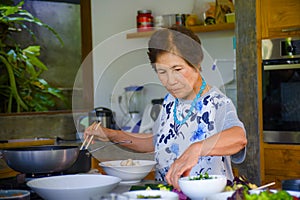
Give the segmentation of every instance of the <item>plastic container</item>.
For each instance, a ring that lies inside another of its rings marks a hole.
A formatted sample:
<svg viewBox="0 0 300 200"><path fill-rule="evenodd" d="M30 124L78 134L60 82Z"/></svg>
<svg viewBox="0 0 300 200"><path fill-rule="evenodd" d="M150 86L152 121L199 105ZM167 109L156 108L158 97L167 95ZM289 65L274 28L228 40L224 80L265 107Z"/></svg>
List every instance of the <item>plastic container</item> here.
<svg viewBox="0 0 300 200"><path fill-rule="evenodd" d="M226 22L227 23L235 23L235 13L227 13L229 14L225 14Z"/></svg>

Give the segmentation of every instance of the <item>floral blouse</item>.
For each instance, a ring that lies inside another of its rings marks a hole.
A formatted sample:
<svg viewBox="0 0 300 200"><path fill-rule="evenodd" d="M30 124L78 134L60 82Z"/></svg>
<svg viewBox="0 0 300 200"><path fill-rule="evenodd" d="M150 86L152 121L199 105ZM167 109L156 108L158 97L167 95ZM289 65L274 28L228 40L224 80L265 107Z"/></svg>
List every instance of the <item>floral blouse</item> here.
<svg viewBox="0 0 300 200"><path fill-rule="evenodd" d="M171 164L189 147L191 143L198 142L233 126L239 126L244 128L243 123L238 118L235 107L230 99L223 94L220 90L213 86L208 93L200 97L189 119L181 125L174 123L173 111L175 99L172 95L168 94L166 96L163 103L159 118L153 128L155 144L155 159L157 163L156 176L156 181L165 181L165 176ZM221 174L226 176L230 180L234 179L231 166L231 156L204 156L199 158L198 163L191 171L190 176L196 175L207 172L209 174ZM177 118L181 121L188 113L191 107L191 100L185 100L179 99L177 107ZM245 156L245 150L235 157L236 162L242 162Z"/></svg>

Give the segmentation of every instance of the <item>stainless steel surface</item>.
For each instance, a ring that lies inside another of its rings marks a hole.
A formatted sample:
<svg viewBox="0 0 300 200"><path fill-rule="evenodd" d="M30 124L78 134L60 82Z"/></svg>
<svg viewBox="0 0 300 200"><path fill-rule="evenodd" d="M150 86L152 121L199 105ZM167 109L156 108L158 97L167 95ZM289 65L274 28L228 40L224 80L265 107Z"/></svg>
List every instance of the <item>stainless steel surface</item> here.
<svg viewBox="0 0 300 200"><path fill-rule="evenodd" d="M24 173L32 174L36 173L48 173L59 172L67 169L73 165L77 158L79 153L79 148L76 146L55 146L50 145L48 146L39 146L20 148L16 148L4 150L2 151L4 159L9 167L16 171Z"/></svg>
<svg viewBox="0 0 300 200"><path fill-rule="evenodd" d="M282 38L270 39L266 39L262 40L262 59L264 60L275 59L294 58L300 58L300 38L298 37L293 37L289 38Z"/></svg>
<svg viewBox="0 0 300 200"><path fill-rule="evenodd" d="M268 70L280 70L295 69L299 69L300 67L300 63L298 64L284 64L264 65L264 69L265 71Z"/></svg>
<svg viewBox="0 0 300 200"><path fill-rule="evenodd" d="M113 126L114 122L113 117L113 113L110 109L103 107L98 107L93 110L89 112L89 125L90 125L95 122L101 122L101 124L103 127L110 128L114 128Z"/></svg>
<svg viewBox="0 0 300 200"><path fill-rule="evenodd" d="M277 143L294 144L300 144L300 136L299 132L294 131L263 131L263 141L267 143Z"/></svg>
<svg viewBox="0 0 300 200"><path fill-rule="evenodd" d="M299 105L300 89L300 37L290 37L288 38L279 38L262 40L262 73L263 109L263 141L267 143L290 144L300 144L300 109Z"/></svg>

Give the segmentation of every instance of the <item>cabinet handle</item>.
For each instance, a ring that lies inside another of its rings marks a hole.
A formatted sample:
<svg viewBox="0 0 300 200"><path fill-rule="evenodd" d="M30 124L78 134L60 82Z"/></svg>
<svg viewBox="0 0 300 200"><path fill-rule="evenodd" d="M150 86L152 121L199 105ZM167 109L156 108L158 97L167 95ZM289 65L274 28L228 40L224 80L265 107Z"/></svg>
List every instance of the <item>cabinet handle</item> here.
<svg viewBox="0 0 300 200"><path fill-rule="evenodd" d="M294 27L290 28L282 29L282 32L287 32L296 31L300 31L300 27Z"/></svg>

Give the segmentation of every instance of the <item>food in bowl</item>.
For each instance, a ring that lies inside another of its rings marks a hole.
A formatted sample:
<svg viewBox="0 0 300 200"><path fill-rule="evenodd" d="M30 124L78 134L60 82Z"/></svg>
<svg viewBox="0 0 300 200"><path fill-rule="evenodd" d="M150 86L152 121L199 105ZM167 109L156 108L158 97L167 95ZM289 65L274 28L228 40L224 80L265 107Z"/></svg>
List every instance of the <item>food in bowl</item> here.
<svg viewBox="0 0 300 200"><path fill-rule="evenodd" d="M203 174L205 175L195 176L185 177L181 177L178 182L181 190L186 196L193 200L201 199L211 195L215 193L218 193L224 191L225 185L226 187L227 180L226 176L222 175L207 175Z"/></svg>
<svg viewBox="0 0 300 200"><path fill-rule="evenodd" d="M120 178L122 179L121 183L135 183L139 182L149 174L156 164L156 162L152 160L132 160L128 162L128 160L124 161L125 160L115 160L113 161L107 161L99 163L99 165L104 171L107 175L115 176Z"/></svg>

